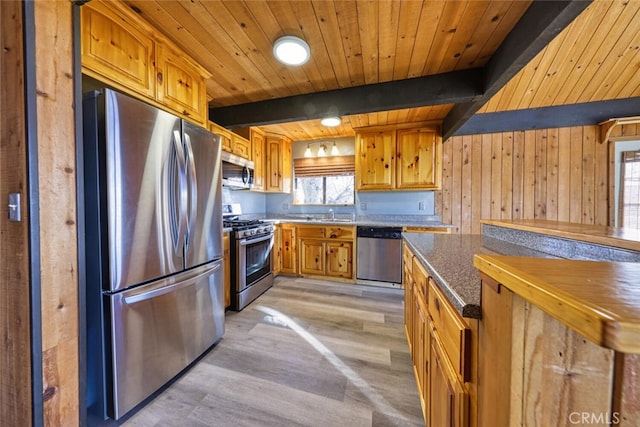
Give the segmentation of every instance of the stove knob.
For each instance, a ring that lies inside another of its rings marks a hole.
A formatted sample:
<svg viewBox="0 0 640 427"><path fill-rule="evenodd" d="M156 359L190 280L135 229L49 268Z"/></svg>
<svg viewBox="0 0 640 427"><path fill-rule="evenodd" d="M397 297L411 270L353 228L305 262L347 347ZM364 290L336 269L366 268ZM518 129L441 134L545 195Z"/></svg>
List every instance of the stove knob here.
<svg viewBox="0 0 640 427"><path fill-rule="evenodd" d="M255 235L257 231L257 229L250 229L252 230L247 230L249 231L251 235Z"/></svg>

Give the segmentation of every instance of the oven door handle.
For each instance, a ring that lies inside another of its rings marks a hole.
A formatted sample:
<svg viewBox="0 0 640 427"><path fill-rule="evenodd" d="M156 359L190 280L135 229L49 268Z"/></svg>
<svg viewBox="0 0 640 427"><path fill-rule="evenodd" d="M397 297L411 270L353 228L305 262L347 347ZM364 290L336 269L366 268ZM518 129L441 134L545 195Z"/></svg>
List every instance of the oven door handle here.
<svg viewBox="0 0 640 427"><path fill-rule="evenodd" d="M270 240L275 236L271 233L265 236L253 239L242 239L238 241L239 245L242 246L247 246L254 243L259 243L265 241Z"/></svg>

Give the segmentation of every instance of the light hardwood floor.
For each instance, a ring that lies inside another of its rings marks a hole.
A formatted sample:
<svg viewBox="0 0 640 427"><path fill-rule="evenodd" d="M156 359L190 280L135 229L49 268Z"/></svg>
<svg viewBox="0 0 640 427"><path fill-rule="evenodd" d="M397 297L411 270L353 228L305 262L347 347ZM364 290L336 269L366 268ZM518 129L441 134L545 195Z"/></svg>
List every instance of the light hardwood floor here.
<svg viewBox="0 0 640 427"><path fill-rule="evenodd" d="M227 313L225 336L205 357L126 422L125 426L353 426L424 426L413 372L403 327L402 290L302 279L278 277L273 287L242 311Z"/></svg>

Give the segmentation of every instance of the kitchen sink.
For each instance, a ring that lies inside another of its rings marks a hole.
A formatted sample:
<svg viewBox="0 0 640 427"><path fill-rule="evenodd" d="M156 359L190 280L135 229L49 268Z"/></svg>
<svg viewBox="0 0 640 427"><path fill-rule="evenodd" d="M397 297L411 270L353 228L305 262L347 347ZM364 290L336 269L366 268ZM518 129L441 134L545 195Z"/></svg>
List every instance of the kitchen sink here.
<svg viewBox="0 0 640 427"><path fill-rule="evenodd" d="M305 220L308 222L316 222L327 223L331 223L335 222L336 223L353 223L354 221L350 219L346 219L338 218L334 219L324 218L306 218Z"/></svg>

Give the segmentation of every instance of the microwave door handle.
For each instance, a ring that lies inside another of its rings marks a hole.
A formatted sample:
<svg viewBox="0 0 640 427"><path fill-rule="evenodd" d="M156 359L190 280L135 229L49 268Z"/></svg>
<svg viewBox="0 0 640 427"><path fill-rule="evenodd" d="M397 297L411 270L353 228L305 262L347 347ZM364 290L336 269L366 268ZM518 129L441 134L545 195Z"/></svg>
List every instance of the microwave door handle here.
<svg viewBox="0 0 640 427"><path fill-rule="evenodd" d="M179 130L174 130L173 146L176 154L178 177L178 201L173 201L178 203L179 212L177 241L174 244L175 251L181 255L182 255L182 246L186 232L187 204L188 197L187 192L186 162L180 134Z"/></svg>
<svg viewBox="0 0 640 427"><path fill-rule="evenodd" d="M222 267L222 263L218 263L210 269L207 269L201 273L183 281L170 285L160 287L149 291L127 296L123 298L124 302L128 305L132 305L141 302L166 294L173 292L182 288L187 287L196 283L203 277L208 276Z"/></svg>
<svg viewBox="0 0 640 427"><path fill-rule="evenodd" d="M242 180L243 184L249 184L250 178L250 173L249 168L245 166L242 171Z"/></svg>
<svg viewBox="0 0 640 427"><path fill-rule="evenodd" d="M192 144L189 135L185 133L184 136L186 150L187 152L186 161L188 180L189 193L188 214L188 219L186 227L186 241L187 247L191 236L196 218L198 204L197 195L197 178Z"/></svg>

